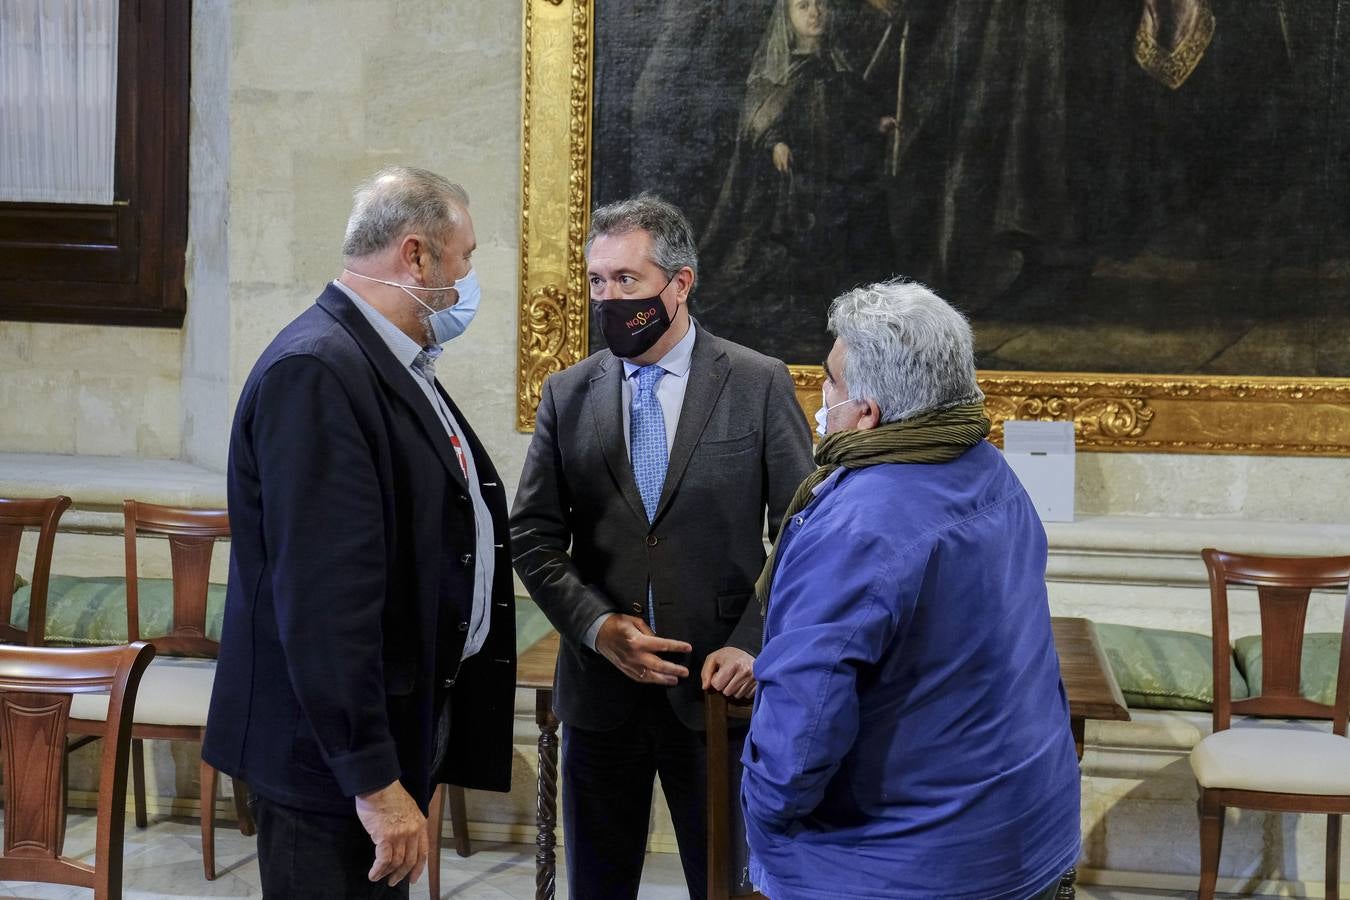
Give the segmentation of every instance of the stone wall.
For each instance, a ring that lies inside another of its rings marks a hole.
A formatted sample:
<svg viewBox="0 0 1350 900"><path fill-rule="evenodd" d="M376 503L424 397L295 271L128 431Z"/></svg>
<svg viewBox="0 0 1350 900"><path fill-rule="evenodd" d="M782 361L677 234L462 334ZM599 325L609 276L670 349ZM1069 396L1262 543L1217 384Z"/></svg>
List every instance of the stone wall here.
<svg viewBox="0 0 1350 900"><path fill-rule="evenodd" d="M273 0L240 0L232 6L233 48L230 77L229 258L231 397L237 397L251 365L277 330L304 308L340 269L340 244L353 186L380 166L394 162L427 167L465 185L479 245L473 259L483 287L482 309L467 335L450 345L438 371L513 488L528 439L514 432L516 298L519 190L520 3L445 3L434 0L398 0L394 2L278 3Z"/></svg>
<svg viewBox="0 0 1350 900"><path fill-rule="evenodd" d="M180 453L180 375L182 336L177 330L67 325L0 321L0 451L174 457Z"/></svg>
<svg viewBox="0 0 1350 900"><path fill-rule="evenodd" d="M226 466L232 403L229 388L231 329L228 258L230 216L227 178L230 154L229 63L232 45L230 0L194 0L190 108L189 246L186 270L188 306L184 329L181 376L182 416L182 459L221 472Z"/></svg>

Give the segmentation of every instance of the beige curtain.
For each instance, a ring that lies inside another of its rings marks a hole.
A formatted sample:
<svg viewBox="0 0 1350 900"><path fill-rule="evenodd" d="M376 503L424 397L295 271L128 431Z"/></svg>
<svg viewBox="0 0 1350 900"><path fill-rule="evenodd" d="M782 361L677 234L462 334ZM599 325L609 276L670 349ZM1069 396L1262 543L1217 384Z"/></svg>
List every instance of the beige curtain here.
<svg viewBox="0 0 1350 900"><path fill-rule="evenodd" d="M0 0L0 201L110 204L113 200L116 111L118 0Z"/></svg>

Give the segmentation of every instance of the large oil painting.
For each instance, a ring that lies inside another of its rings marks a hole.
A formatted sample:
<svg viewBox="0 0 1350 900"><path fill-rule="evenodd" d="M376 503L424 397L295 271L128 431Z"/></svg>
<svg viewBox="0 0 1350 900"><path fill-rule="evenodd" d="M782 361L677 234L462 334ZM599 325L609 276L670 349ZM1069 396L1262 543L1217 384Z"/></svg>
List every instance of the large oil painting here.
<svg viewBox="0 0 1350 900"><path fill-rule="evenodd" d="M992 410L1001 417L1071 418L1086 445L1106 449L1350 453L1350 106L1350 0L527 0L527 140L543 116L539 46L529 31L554 14L570 35L568 264L542 295L540 248L523 250L522 311L586 328L570 310L577 272L577 211L642 191L656 192L685 208L700 238L700 280L690 308L709 330L788 361L807 398L828 343L825 324L829 300L854 285L902 275L931 285L970 316ZM530 243L529 209L549 199L527 176L525 243ZM582 353L595 345L568 337Z"/></svg>

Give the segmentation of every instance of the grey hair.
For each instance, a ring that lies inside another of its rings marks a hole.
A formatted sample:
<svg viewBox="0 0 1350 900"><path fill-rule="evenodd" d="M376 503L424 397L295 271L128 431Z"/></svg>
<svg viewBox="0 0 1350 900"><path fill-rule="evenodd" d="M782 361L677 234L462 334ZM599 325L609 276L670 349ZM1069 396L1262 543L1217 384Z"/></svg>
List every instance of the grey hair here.
<svg viewBox="0 0 1350 900"><path fill-rule="evenodd" d="M346 228L342 251L345 258L360 258L385 249L408 234L417 232L435 240L427 247L434 261L439 261L440 241L460 225L460 210L468 206L469 196L463 187L425 169L400 166L390 166L381 169L355 189L353 206Z"/></svg>
<svg viewBox="0 0 1350 900"><path fill-rule="evenodd" d="M844 374L851 400L873 399L879 406L883 423L899 421L926 412L984 400L977 382L972 331L966 318L926 286L903 278L852 289L834 300L829 311L828 328L846 347Z"/></svg>
<svg viewBox="0 0 1350 900"><path fill-rule="evenodd" d="M644 192L636 196L598 207L592 212L590 227L584 250L588 256L593 243L599 237L625 234L637 229L647 230L653 240L652 261L671 279L681 268L688 267L693 271L697 280L698 265L697 250L692 227L685 216L677 207L654 194Z"/></svg>

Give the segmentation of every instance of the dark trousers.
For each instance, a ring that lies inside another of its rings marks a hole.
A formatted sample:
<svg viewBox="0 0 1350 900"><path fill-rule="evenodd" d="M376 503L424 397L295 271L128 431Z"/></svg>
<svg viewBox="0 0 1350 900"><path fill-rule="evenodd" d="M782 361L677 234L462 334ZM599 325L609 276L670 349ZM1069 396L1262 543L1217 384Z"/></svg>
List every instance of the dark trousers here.
<svg viewBox="0 0 1350 900"><path fill-rule="evenodd" d="M264 900L331 900L363 898L408 898L409 892L408 879L392 889L383 882L373 884L366 878L376 856L374 845L353 810L350 816L337 816L297 809L276 803L254 794L250 799L256 823L259 864Z"/></svg>
<svg viewBox="0 0 1350 900"><path fill-rule="evenodd" d="M695 900L706 898L706 742L704 736L685 727L674 714L662 689L652 688L647 702L619 728L601 733L564 725L562 742L563 820L569 894L580 900L633 900L637 899L647 840L654 778L658 773L672 817L689 894Z"/></svg>

